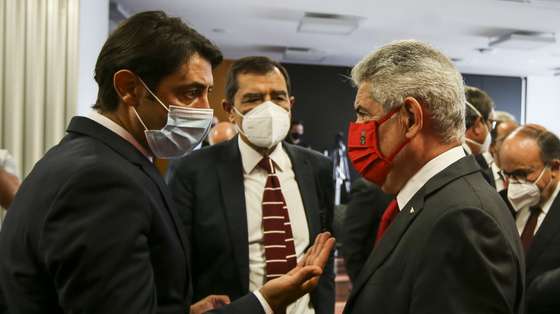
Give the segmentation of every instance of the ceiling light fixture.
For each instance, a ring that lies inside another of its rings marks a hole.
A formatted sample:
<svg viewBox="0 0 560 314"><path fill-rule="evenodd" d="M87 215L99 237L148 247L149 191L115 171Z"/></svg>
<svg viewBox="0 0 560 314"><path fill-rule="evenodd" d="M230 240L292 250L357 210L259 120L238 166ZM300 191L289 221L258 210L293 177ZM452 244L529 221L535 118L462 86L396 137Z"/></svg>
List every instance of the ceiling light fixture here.
<svg viewBox="0 0 560 314"><path fill-rule="evenodd" d="M301 33L314 33L334 35L347 35L351 33L359 26L359 22L362 18L360 17L347 15L329 14L306 12L300 21L297 31Z"/></svg>
<svg viewBox="0 0 560 314"><path fill-rule="evenodd" d="M499 37L495 39L490 41L489 46L493 48L515 49L518 50L527 50L539 48L548 45L557 43L556 42L555 34L553 33L531 32L527 31L520 31L507 34Z"/></svg>

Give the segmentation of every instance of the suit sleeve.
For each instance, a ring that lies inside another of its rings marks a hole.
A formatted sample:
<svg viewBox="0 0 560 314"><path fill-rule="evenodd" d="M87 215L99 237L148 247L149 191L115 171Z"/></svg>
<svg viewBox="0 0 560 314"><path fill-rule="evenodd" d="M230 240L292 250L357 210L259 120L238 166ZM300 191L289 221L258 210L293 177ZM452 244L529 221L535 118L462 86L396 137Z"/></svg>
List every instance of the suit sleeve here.
<svg viewBox="0 0 560 314"><path fill-rule="evenodd" d="M311 297L315 310L316 314L333 314L335 305L335 291L334 254L333 250L321 276L318 285L312 293ZM321 232L328 231L332 232L332 228L334 213L334 184L331 173L332 169L332 162L328 159L321 156L323 162L319 163L320 165L318 178L320 187L318 187L319 191L321 208L323 212L322 225ZM310 243L313 243L315 239L310 239Z"/></svg>
<svg viewBox="0 0 560 314"><path fill-rule="evenodd" d="M512 314L519 305L511 304L511 300L519 300L520 275L519 270L513 265L518 265L518 258L495 221L485 213L478 209L464 209L454 210L450 209L435 222L422 253L416 272L418 274L413 288L410 312L418 314L429 313L497 313Z"/></svg>
<svg viewBox="0 0 560 314"><path fill-rule="evenodd" d="M168 183L174 202L176 210L183 224L185 232L187 233L187 238L190 242L192 238L192 227L193 219L192 215L194 200L194 194L187 176L184 169L184 166L181 166L183 160L182 160L175 164L174 172L170 176L169 183Z"/></svg>
<svg viewBox="0 0 560 314"><path fill-rule="evenodd" d="M346 211L343 232L340 237L342 242L341 251L345 261L347 272L353 282L355 280L373 249L376 233L381 217L391 198L380 190L376 185L365 183L364 179L358 179L352 184L351 196Z"/></svg>
<svg viewBox="0 0 560 314"><path fill-rule="evenodd" d="M77 173L60 189L43 223L39 242L40 248L44 253L44 264L53 281L62 311L66 313L97 313L101 314L114 313L157 313L156 293L148 243L148 235L150 231L151 213L148 200L144 196L146 192L133 182L133 177L106 166L95 165Z"/></svg>
<svg viewBox="0 0 560 314"><path fill-rule="evenodd" d="M528 313L542 314L549 313L557 313L560 308L560 299L558 296L560 289L560 268L557 268L544 273L534 279L527 290L527 295Z"/></svg>
<svg viewBox="0 0 560 314"><path fill-rule="evenodd" d="M246 295L221 308L208 312L212 314L235 314L242 313L261 314L265 314L263 307L257 298L252 292Z"/></svg>

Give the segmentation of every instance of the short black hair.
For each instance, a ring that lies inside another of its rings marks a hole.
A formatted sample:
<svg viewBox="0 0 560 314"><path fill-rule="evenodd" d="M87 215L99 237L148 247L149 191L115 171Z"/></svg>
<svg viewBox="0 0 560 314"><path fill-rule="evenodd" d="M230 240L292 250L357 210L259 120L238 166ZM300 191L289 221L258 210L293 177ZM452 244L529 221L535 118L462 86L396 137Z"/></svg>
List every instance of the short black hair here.
<svg viewBox="0 0 560 314"><path fill-rule="evenodd" d="M291 126L298 125L304 125L303 121L301 120L292 120L291 122Z"/></svg>
<svg viewBox="0 0 560 314"><path fill-rule="evenodd" d="M99 85L99 89L96 103L93 108L108 112L114 111L118 108L119 98L113 86L113 77L116 72L123 69L127 69L138 75L154 92L163 78L174 72L193 55L198 54L211 64L213 68L220 64L223 58L219 49L202 35L182 22L180 18L170 17L161 11L146 11L134 15L123 22L109 37L103 46L97 60L95 68L95 79Z"/></svg>
<svg viewBox="0 0 560 314"><path fill-rule="evenodd" d="M488 121L490 117L490 114L494 108L494 104L491 98L487 93L482 90L478 88L469 86L465 86L465 93L466 99L471 105L475 107L482 116L482 121ZM466 129L471 128L474 124L478 115L473 109L466 105L465 117L465 121Z"/></svg>
<svg viewBox="0 0 560 314"><path fill-rule="evenodd" d="M286 82L288 94L291 95L291 84L289 76L286 69L279 63L265 56L251 56L249 57L245 57L238 60L233 63L229 72L228 73L225 90L226 94L226 100L232 104L236 93L239 88L237 80L239 74L266 74L274 70L274 68L278 68L282 74Z"/></svg>

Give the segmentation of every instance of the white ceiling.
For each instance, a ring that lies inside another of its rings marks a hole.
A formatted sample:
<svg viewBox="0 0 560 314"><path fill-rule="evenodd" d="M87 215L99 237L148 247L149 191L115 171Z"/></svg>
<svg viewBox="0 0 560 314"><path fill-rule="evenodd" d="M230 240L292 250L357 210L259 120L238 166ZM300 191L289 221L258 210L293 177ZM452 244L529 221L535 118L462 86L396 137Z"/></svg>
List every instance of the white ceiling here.
<svg viewBox="0 0 560 314"><path fill-rule="evenodd" d="M118 3L129 13L157 9L182 18L200 32L209 38L221 48L226 58L234 59L249 55L267 55L282 62L282 47L301 47L312 48L322 52L326 56L319 64L352 66L366 54L388 42L400 39L415 39L425 41L444 51L449 57L462 59L455 64L464 73L520 76L535 75L553 75L553 68L560 67L560 35L556 35L558 43L534 50L517 50L495 49L491 52L481 53L478 49L487 48L490 39L514 31L560 32L560 0L533 0L529 3L521 3L528 0L393 0L389 1L371 0L276 0L112 0ZM298 25L305 12L352 15L363 17L358 28L349 35L306 34L297 32Z"/></svg>

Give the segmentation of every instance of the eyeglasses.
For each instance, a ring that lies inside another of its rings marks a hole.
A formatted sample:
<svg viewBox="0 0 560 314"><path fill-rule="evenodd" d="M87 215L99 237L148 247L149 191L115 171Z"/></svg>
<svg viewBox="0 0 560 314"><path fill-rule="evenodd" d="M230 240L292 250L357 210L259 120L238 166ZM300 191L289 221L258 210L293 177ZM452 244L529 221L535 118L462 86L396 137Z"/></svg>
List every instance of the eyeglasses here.
<svg viewBox="0 0 560 314"><path fill-rule="evenodd" d="M545 165L543 168L539 169L521 169L515 170L511 172L502 171L503 176L509 181L522 181L533 182L537 180L529 180L529 176L536 178L540 177L544 171L547 167Z"/></svg>

